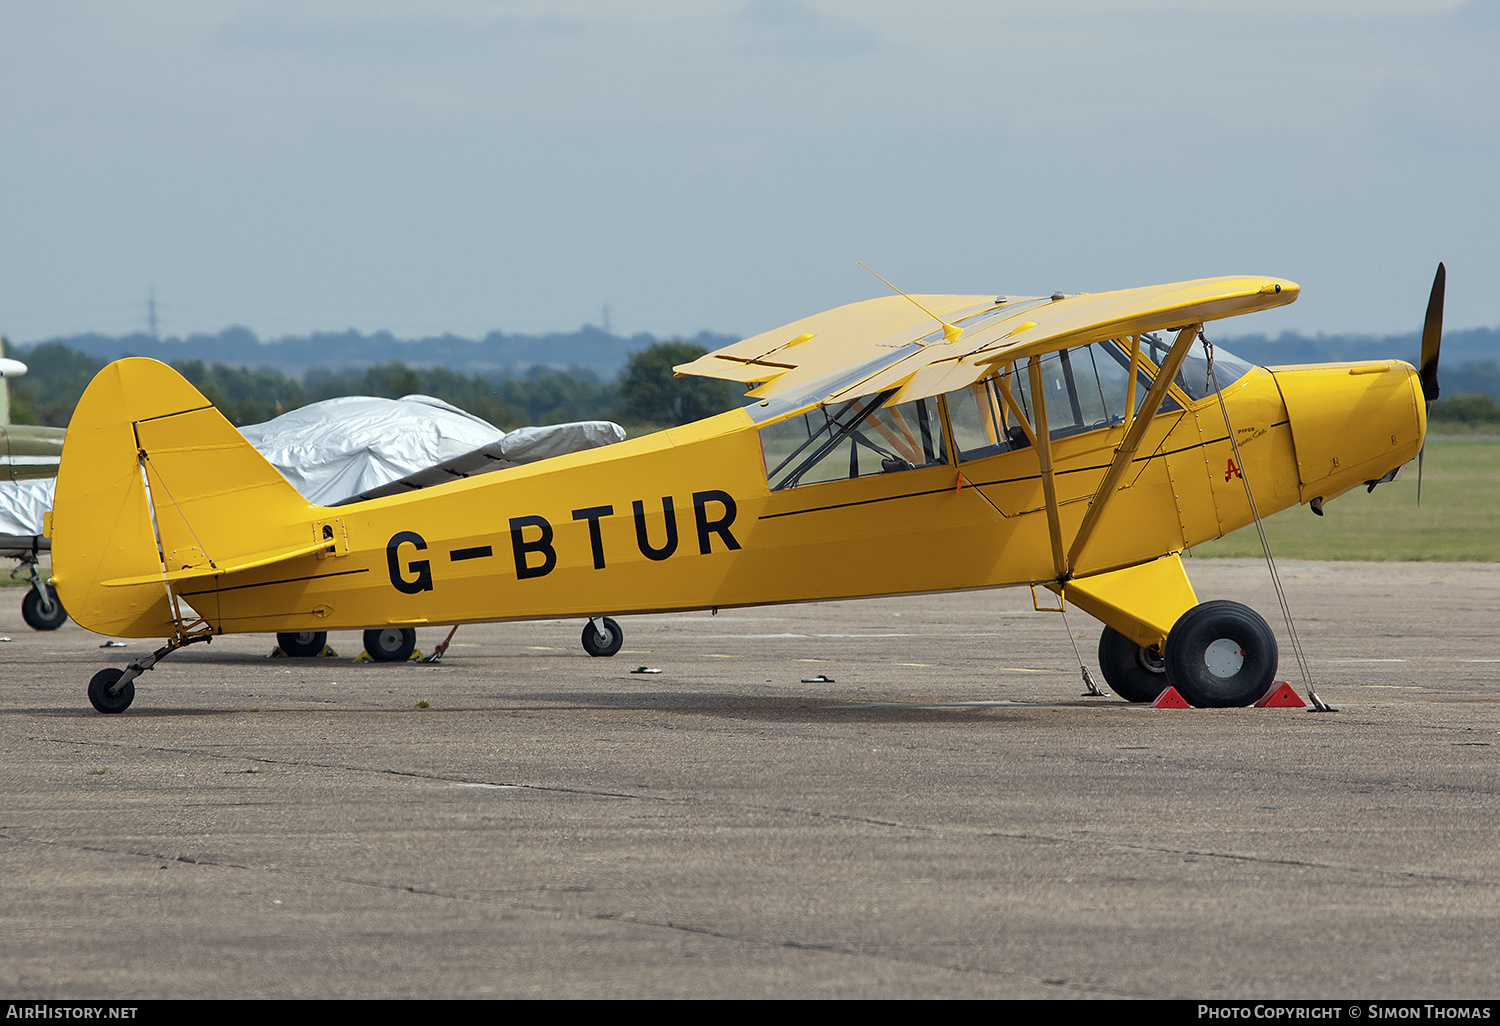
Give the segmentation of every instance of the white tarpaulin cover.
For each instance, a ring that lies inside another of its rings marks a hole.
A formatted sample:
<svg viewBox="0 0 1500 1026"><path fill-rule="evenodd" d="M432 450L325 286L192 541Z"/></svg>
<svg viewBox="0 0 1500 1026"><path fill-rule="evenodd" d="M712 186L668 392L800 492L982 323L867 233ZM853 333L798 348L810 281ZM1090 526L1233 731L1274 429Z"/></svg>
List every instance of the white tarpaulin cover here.
<svg viewBox="0 0 1500 1026"><path fill-rule="evenodd" d="M342 397L311 404L264 423L240 428L245 436L309 502L325 506L418 488L623 441L626 431L612 422L594 421L519 429L508 434L479 418L431 396L412 395L396 400L374 397ZM42 515L52 507L53 478L0 483L0 535L34 536L42 531Z"/></svg>
<svg viewBox="0 0 1500 1026"><path fill-rule="evenodd" d="M625 439L625 430L612 422L594 421L519 429L508 434L478 418L431 396L413 395L397 400L369 397L343 397L312 404L258 425L243 427L242 434L312 503L327 506L419 488L612 443Z"/></svg>
<svg viewBox="0 0 1500 1026"><path fill-rule="evenodd" d="M0 536L35 536L43 531L43 515L52 508L55 478L39 478L16 481L0 481ZM0 549L7 543L0 539Z"/></svg>
<svg viewBox="0 0 1500 1026"><path fill-rule="evenodd" d="M505 433L483 420L432 397L415 395L396 400L361 396L334 398L297 409L264 423L240 428L245 437L312 503L327 506L501 440Z"/></svg>
<svg viewBox="0 0 1500 1026"><path fill-rule="evenodd" d="M357 501L445 483L461 478L611 444L624 439L625 431L620 425L605 421L588 421L537 427L523 427L506 435L500 440L378 487L365 490L343 501Z"/></svg>
<svg viewBox="0 0 1500 1026"><path fill-rule="evenodd" d="M530 426L516 429L505 436L501 449L504 459L513 464L525 464L622 441L626 436L623 428L613 422L603 421L585 421L546 426Z"/></svg>

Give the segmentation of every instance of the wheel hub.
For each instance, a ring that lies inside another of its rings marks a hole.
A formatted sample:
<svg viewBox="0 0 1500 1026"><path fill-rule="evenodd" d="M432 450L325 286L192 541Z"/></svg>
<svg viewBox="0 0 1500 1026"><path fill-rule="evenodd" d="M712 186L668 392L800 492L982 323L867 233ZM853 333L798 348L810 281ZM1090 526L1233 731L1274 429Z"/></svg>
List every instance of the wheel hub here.
<svg viewBox="0 0 1500 1026"><path fill-rule="evenodd" d="M1238 642L1225 638L1219 638L1208 645L1204 653L1204 661L1210 673L1221 679L1227 679L1235 676L1243 666L1245 661L1245 652Z"/></svg>
<svg viewBox="0 0 1500 1026"><path fill-rule="evenodd" d="M1161 652L1153 648L1143 648L1139 648L1138 659L1141 666L1151 674L1165 674L1165 659Z"/></svg>

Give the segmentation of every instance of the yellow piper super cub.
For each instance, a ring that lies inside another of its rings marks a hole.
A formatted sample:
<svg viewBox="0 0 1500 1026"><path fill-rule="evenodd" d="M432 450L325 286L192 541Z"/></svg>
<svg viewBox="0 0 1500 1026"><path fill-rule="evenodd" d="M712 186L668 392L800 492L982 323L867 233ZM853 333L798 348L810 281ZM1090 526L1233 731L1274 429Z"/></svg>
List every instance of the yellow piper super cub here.
<svg viewBox="0 0 1500 1026"><path fill-rule="evenodd" d="M1292 303L1299 287L1272 277L1225 277L1105 293L1041 298L897 294L837 308L737 343L676 369L749 384L748 407L618 444L401 494L327 508L309 505L198 391L167 366L147 359L123 359L102 370L83 395L66 436L51 526L56 587L77 623L104 635L167 638L154 654L93 676L88 697L100 712L119 713L133 702L135 677L176 648L224 633L267 632L314 638L330 629L366 628L375 654L406 658L417 626L585 616L584 647L603 656L619 650L619 625L601 616L1031 584L1045 586L1106 624L1098 653L1106 681L1128 701L1151 701L1170 683L1194 706L1245 706L1269 690L1277 664L1276 638L1258 613L1233 601L1198 602L1178 554L1253 521L1252 501L1263 514L1388 479L1421 450L1436 374L1443 269L1430 302L1420 374L1401 361L1259 369L1203 343L1204 322Z"/></svg>

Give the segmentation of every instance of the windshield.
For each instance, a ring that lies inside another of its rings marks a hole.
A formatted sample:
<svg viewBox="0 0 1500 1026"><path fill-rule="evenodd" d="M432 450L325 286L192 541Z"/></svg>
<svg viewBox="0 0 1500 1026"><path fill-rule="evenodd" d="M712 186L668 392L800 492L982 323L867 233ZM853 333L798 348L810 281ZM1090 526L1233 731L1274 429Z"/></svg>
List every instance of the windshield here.
<svg viewBox="0 0 1500 1026"><path fill-rule="evenodd" d="M1207 353L1201 339L1194 341L1174 381L1193 401L1212 395L1213 389L1209 380ZM1253 365L1237 357L1221 346L1214 345L1213 369L1219 388L1224 389L1253 370ZM1159 367L1172 344L1149 332L1142 337L1144 355Z"/></svg>

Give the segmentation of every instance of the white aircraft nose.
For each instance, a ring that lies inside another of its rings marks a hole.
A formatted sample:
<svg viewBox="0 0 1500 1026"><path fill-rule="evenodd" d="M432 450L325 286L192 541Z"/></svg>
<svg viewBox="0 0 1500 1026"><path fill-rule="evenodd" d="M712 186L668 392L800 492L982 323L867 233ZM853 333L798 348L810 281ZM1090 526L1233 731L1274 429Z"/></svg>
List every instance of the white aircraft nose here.
<svg viewBox="0 0 1500 1026"><path fill-rule="evenodd" d="M17 377L21 376L27 373L27 365L17 360L8 358L0 358L0 377L6 378Z"/></svg>

